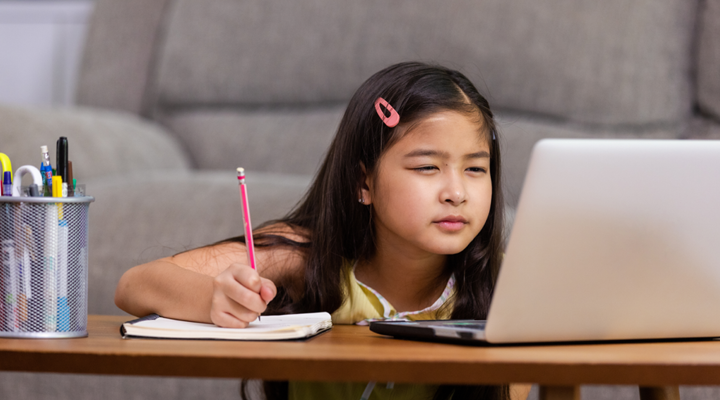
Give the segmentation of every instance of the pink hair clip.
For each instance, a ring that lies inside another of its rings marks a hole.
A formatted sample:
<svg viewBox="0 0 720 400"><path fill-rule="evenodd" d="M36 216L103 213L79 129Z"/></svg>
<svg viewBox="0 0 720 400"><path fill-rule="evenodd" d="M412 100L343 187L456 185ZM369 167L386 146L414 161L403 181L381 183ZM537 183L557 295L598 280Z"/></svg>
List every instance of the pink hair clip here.
<svg viewBox="0 0 720 400"><path fill-rule="evenodd" d="M385 100L381 97L377 97L379 98L375 101L375 108L378 114L384 123L390 128L394 127L400 122L400 117L396 110ZM382 108L388 111L391 115L387 116L386 115Z"/></svg>

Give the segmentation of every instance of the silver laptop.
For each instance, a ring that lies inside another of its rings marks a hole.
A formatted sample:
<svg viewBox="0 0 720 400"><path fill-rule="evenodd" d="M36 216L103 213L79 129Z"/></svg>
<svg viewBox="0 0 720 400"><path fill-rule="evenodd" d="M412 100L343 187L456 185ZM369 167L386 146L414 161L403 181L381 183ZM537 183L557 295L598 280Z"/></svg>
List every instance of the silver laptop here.
<svg viewBox="0 0 720 400"><path fill-rule="evenodd" d="M402 323L394 325L395 334L388 333L385 324L372 323L374 331L402 337L507 343L622 340L720 337L720 141L588 140L549 139L538 142L533 151L514 224L486 324L469 321ZM418 334L408 334L408 327Z"/></svg>

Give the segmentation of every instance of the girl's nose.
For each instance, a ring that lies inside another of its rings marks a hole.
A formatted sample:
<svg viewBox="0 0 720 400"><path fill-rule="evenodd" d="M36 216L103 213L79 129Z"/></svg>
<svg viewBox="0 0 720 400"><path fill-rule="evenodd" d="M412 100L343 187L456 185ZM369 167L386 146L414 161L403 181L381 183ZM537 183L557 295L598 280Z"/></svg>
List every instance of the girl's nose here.
<svg viewBox="0 0 720 400"><path fill-rule="evenodd" d="M441 194L441 201L454 205L458 205L466 201L466 191L461 179L457 176L453 176L449 178L444 189Z"/></svg>
<svg viewBox="0 0 720 400"><path fill-rule="evenodd" d="M446 199L444 201L454 205L458 205L464 202L465 198L464 194L460 191L456 191L448 195Z"/></svg>

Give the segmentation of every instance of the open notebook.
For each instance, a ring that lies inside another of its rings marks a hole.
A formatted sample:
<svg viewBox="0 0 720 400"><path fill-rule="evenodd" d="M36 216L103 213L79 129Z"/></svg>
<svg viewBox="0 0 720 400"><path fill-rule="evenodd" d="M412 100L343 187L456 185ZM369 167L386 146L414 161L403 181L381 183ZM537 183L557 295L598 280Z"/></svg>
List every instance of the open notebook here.
<svg viewBox="0 0 720 400"><path fill-rule="evenodd" d="M258 340L256 341L299 339L307 338L332 328L331 315L325 312L317 313L293 314L273 316L262 316L261 320L252 321L249 326L242 329L222 328L212 324L198 323L160 317L155 313L142 318L126 322L121 327L120 331L123 338L191 339L242 340Z"/></svg>

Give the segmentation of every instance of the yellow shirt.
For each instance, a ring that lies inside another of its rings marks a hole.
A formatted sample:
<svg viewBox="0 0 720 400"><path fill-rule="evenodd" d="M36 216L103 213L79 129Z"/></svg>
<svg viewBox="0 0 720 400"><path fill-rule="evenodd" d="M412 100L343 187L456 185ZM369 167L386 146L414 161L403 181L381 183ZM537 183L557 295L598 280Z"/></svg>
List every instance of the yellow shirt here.
<svg viewBox="0 0 720 400"><path fill-rule="evenodd" d="M449 319L452 311L452 296L454 292L454 277L450 278L443 293L433 305L422 310L410 312L397 312L395 308L373 289L356 280L353 269L349 267L346 274L347 280L345 287L345 300L341 307L332 314L333 324L348 324L367 325L370 320L406 320ZM290 381L289 386L289 400L329 399L372 400L395 399L431 399L437 389L437 385L397 384L390 383L328 382L302 382Z"/></svg>

